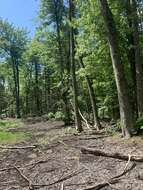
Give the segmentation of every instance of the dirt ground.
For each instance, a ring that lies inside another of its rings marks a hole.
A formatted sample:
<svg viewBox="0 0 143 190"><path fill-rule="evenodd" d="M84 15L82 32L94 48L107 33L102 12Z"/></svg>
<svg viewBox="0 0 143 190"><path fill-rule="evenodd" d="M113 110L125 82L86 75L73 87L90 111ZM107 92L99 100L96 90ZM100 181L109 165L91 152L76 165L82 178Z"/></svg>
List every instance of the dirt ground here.
<svg viewBox="0 0 143 190"><path fill-rule="evenodd" d="M118 152L126 155L131 154L138 155L142 155L143 151L143 141L141 137L138 139L125 140L121 138L107 136L106 134L87 131L79 135L73 133L73 127L64 127L63 122L40 122L34 124L26 123L24 127L19 129L21 131L28 131L32 134L31 138L19 144L11 145L18 148L16 149L6 149L0 148L0 190L26 190L30 189L51 190L81 190L92 189L99 190L97 189L108 190L143 190L143 163L136 163L136 166L130 171L124 175L114 184L109 184L109 179L123 172L127 162L117 159L102 157L86 154L82 154L79 147L88 147L109 152ZM87 187L102 183L107 182L108 184L104 187L88 188ZM17 147L24 147L28 147L25 149L20 149ZM27 148L32 145L36 147ZM131 165L132 161L128 164Z"/></svg>

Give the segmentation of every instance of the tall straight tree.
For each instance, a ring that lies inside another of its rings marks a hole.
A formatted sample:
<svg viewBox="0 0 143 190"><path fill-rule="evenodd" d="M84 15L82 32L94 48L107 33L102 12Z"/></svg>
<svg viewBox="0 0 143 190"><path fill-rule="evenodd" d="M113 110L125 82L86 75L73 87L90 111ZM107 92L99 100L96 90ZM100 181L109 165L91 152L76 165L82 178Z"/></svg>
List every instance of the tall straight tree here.
<svg viewBox="0 0 143 190"><path fill-rule="evenodd" d="M20 112L20 91L19 72L19 67L23 52L24 52L26 43L27 43L27 33L26 31L22 29L16 28L11 24L8 22L4 20L0 19L0 49L2 53L2 56L7 59L10 59L11 66L12 66L13 73L14 87L14 95L16 103L16 114L19 119L21 117Z"/></svg>
<svg viewBox="0 0 143 190"><path fill-rule="evenodd" d="M136 81L136 74L135 59L135 55L134 40L132 28L132 11L130 6L130 2L131 1L128 0L124 1L125 5L125 10L127 17L127 22L129 29L126 36L128 41L128 47L129 47L127 51L128 61L129 59L130 65L132 78L133 88L133 92L132 90L133 96L133 114L134 112L136 119L138 116L137 100L137 96Z"/></svg>
<svg viewBox="0 0 143 190"><path fill-rule="evenodd" d="M131 28L133 39L133 45L132 43L134 50L135 60L136 78L136 86L137 100L138 114L139 118L143 117L143 75L142 58L141 53L140 40L139 29L139 25L137 11L137 5L135 0L128 0L129 9L131 10L130 12L131 14L129 15L131 20Z"/></svg>
<svg viewBox="0 0 143 190"><path fill-rule="evenodd" d="M41 4L40 17L43 21L45 26L53 24L55 29L57 42L58 54L58 62L60 65L59 70L60 68L60 80L62 84L62 89L64 86L64 76L63 76L65 68L66 61L64 58L65 54L64 56L65 49L63 41L64 40L62 34L62 33L66 32L64 30L64 16L66 16L66 8L63 0L41 0ZM69 107L69 103L67 95L69 93L65 93L61 92L61 97L63 101L64 104L63 109L65 116L65 123L66 125L69 124L70 120L69 113L70 112Z"/></svg>
<svg viewBox="0 0 143 190"><path fill-rule="evenodd" d="M73 92L73 102L75 118L75 124L77 128L77 129L80 133L83 129L82 128L81 119L79 113L79 109L78 96L77 83L76 79L76 75L75 71L76 73L75 58L75 46L74 33L74 29L72 25L74 23L72 23L75 16L75 9L74 0L69 0L69 13L70 29L70 55L71 71L72 78Z"/></svg>
<svg viewBox="0 0 143 190"><path fill-rule="evenodd" d="M118 42L118 35L115 23L113 17L113 15L109 7L107 0L100 0L101 10L101 12L103 16L107 33L108 42L110 47L110 53L111 55L113 68L115 77L118 94L118 98L119 102L120 113L122 128L122 132L124 137L130 137L130 128L134 127L133 126L133 120L131 108L129 101L128 91L127 88L127 83L124 74L124 69L120 53Z"/></svg>

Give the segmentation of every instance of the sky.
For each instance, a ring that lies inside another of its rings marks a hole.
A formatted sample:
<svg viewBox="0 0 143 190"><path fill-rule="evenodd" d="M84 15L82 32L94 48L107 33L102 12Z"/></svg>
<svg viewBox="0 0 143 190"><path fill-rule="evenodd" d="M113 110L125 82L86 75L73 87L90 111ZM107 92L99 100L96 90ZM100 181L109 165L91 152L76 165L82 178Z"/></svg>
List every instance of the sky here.
<svg viewBox="0 0 143 190"><path fill-rule="evenodd" d="M0 17L5 19L9 19L7 20L12 23L17 27L22 27L27 28L27 29L30 33L28 34L32 37L34 34L34 33L36 26L35 20L36 20L38 9L38 0L0 0Z"/></svg>

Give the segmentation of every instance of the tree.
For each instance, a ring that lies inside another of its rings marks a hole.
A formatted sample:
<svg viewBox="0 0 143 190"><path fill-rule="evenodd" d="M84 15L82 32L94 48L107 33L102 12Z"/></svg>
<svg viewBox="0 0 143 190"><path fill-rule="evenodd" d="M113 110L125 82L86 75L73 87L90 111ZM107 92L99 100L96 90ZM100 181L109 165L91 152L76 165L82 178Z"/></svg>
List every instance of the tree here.
<svg viewBox="0 0 143 190"><path fill-rule="evenodd" d="M5 59L10 58L11 65L13 70L13 78L15 86L14 94L16 102L16 113L18 118L20 118L21 117L20 112L20 91L19 72L19 67L22 55L24 50L25 50L25 46L27 42L27 33L26 31L22 29L16 28L11 24L8 22L4 20L0 19L0 41L1 57L2 55Z"/></svg>
<svg viewBox="0 0 143 190"><path fill-rule="evenodd" d="M107 0L100 0L101 10L101 12L103 16L107 33L108 42L110 47L110 50L112 61L114 73L117 87L119 104L120 108L120 115L121 119L122 129L123 136L128 137L130 137L130 130L133 126L133 121L131 107L129 102L129 98L127 88L127 83L124 74L124 70L122 61L119 48L118 41L118 35L115 23L113 17L112 13L107 2Z"/></svg>
<svg viewBox="0 0 143 190"><path fill-rule="evenodd" d="M78 95L77 86L75 70L76 69L75 66L75 48L74 33L74 29L72 25L73 18L75 17L74 1L73 0L69 0L69 19L71 24L70 29L70 53L71 69L72 80L73 90L73 103L75 118L75 124L77 128L77 129L80 133L83 129L82 128L81 119L79 113Z"/></svg>
<svg viewBox="0 0 143 190"><path fill-rule="evenodd" d="M136 82L136 90L137 100L138 114L139 118L143 117L143 76L142 59L140 43L139 26L139 19L137 13L137 5L135 0L127 0L127 6L128 18L131 31L132 41L131 46L132 44L133 54L134 58L133 59L135 62L135 72L134 74Z"/></svg>
<svg viewBox="0 0 143 190"><path fill-rule="evenodd" d="M61 99L63 100L64 106L63 104L63 109L65 116L65 123L66 125L69 124L70 120L69 99L68 101L68 91L69 87L67 83L66 82L66 87L64 83L66 81L64 72L65 73L69 72L68 70L67 72L69 65L68 67L69 61L66 60L66 57L65 52L67 51L66 48L67 48L65 44L67 39L66 34L64 37L63 34L65 34L65 30L66 26L64 17L67 16L67 11L64 3L63 0L51 0L47 1L45 0L41 0L40 13L40 18L42 22L42 27L47 28L50 26L52 28L56 35L58 52L58 65L60 65L59 69L61 85L63 87L60 89L61 93Z"/></svg>

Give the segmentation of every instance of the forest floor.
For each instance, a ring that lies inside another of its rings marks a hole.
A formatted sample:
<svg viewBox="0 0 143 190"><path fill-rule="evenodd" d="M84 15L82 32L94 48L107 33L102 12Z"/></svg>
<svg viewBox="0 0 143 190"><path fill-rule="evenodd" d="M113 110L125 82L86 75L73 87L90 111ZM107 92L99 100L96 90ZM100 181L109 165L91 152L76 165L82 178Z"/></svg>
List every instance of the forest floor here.
<svg viewBox="0 0 143 190"><path fill-rule="evenodd" d="M125 166L132 165L132 162L120 160L121 159L110 158L81 153L80 147L86 147L113 153L117 152L126 155L130 154L141 155L143 154L143 142L142 137L131 138L131 140L126 140L122 138L110 136L103 132L101 134L94 131L87 130L81 134L77 134L72 126L65 127L62 122L53 121L53 122L48 121L46 122L35 122L37 123L26 122L21 128L9 128L9 130L15 133L24 132L31 134L28 139L23 139L23 141L12 144L0 145L0 190L26 190L30 189L51 190L84 190L95 189L110 190L114 189L123 190L143 190L143 162L137 163L131 170L126 173L124 173ZM110 179L115 176L120 175L123 171L124 174L118 180L114 180L113 184ZM93 188L94 184L97 186Z"/></svg>

